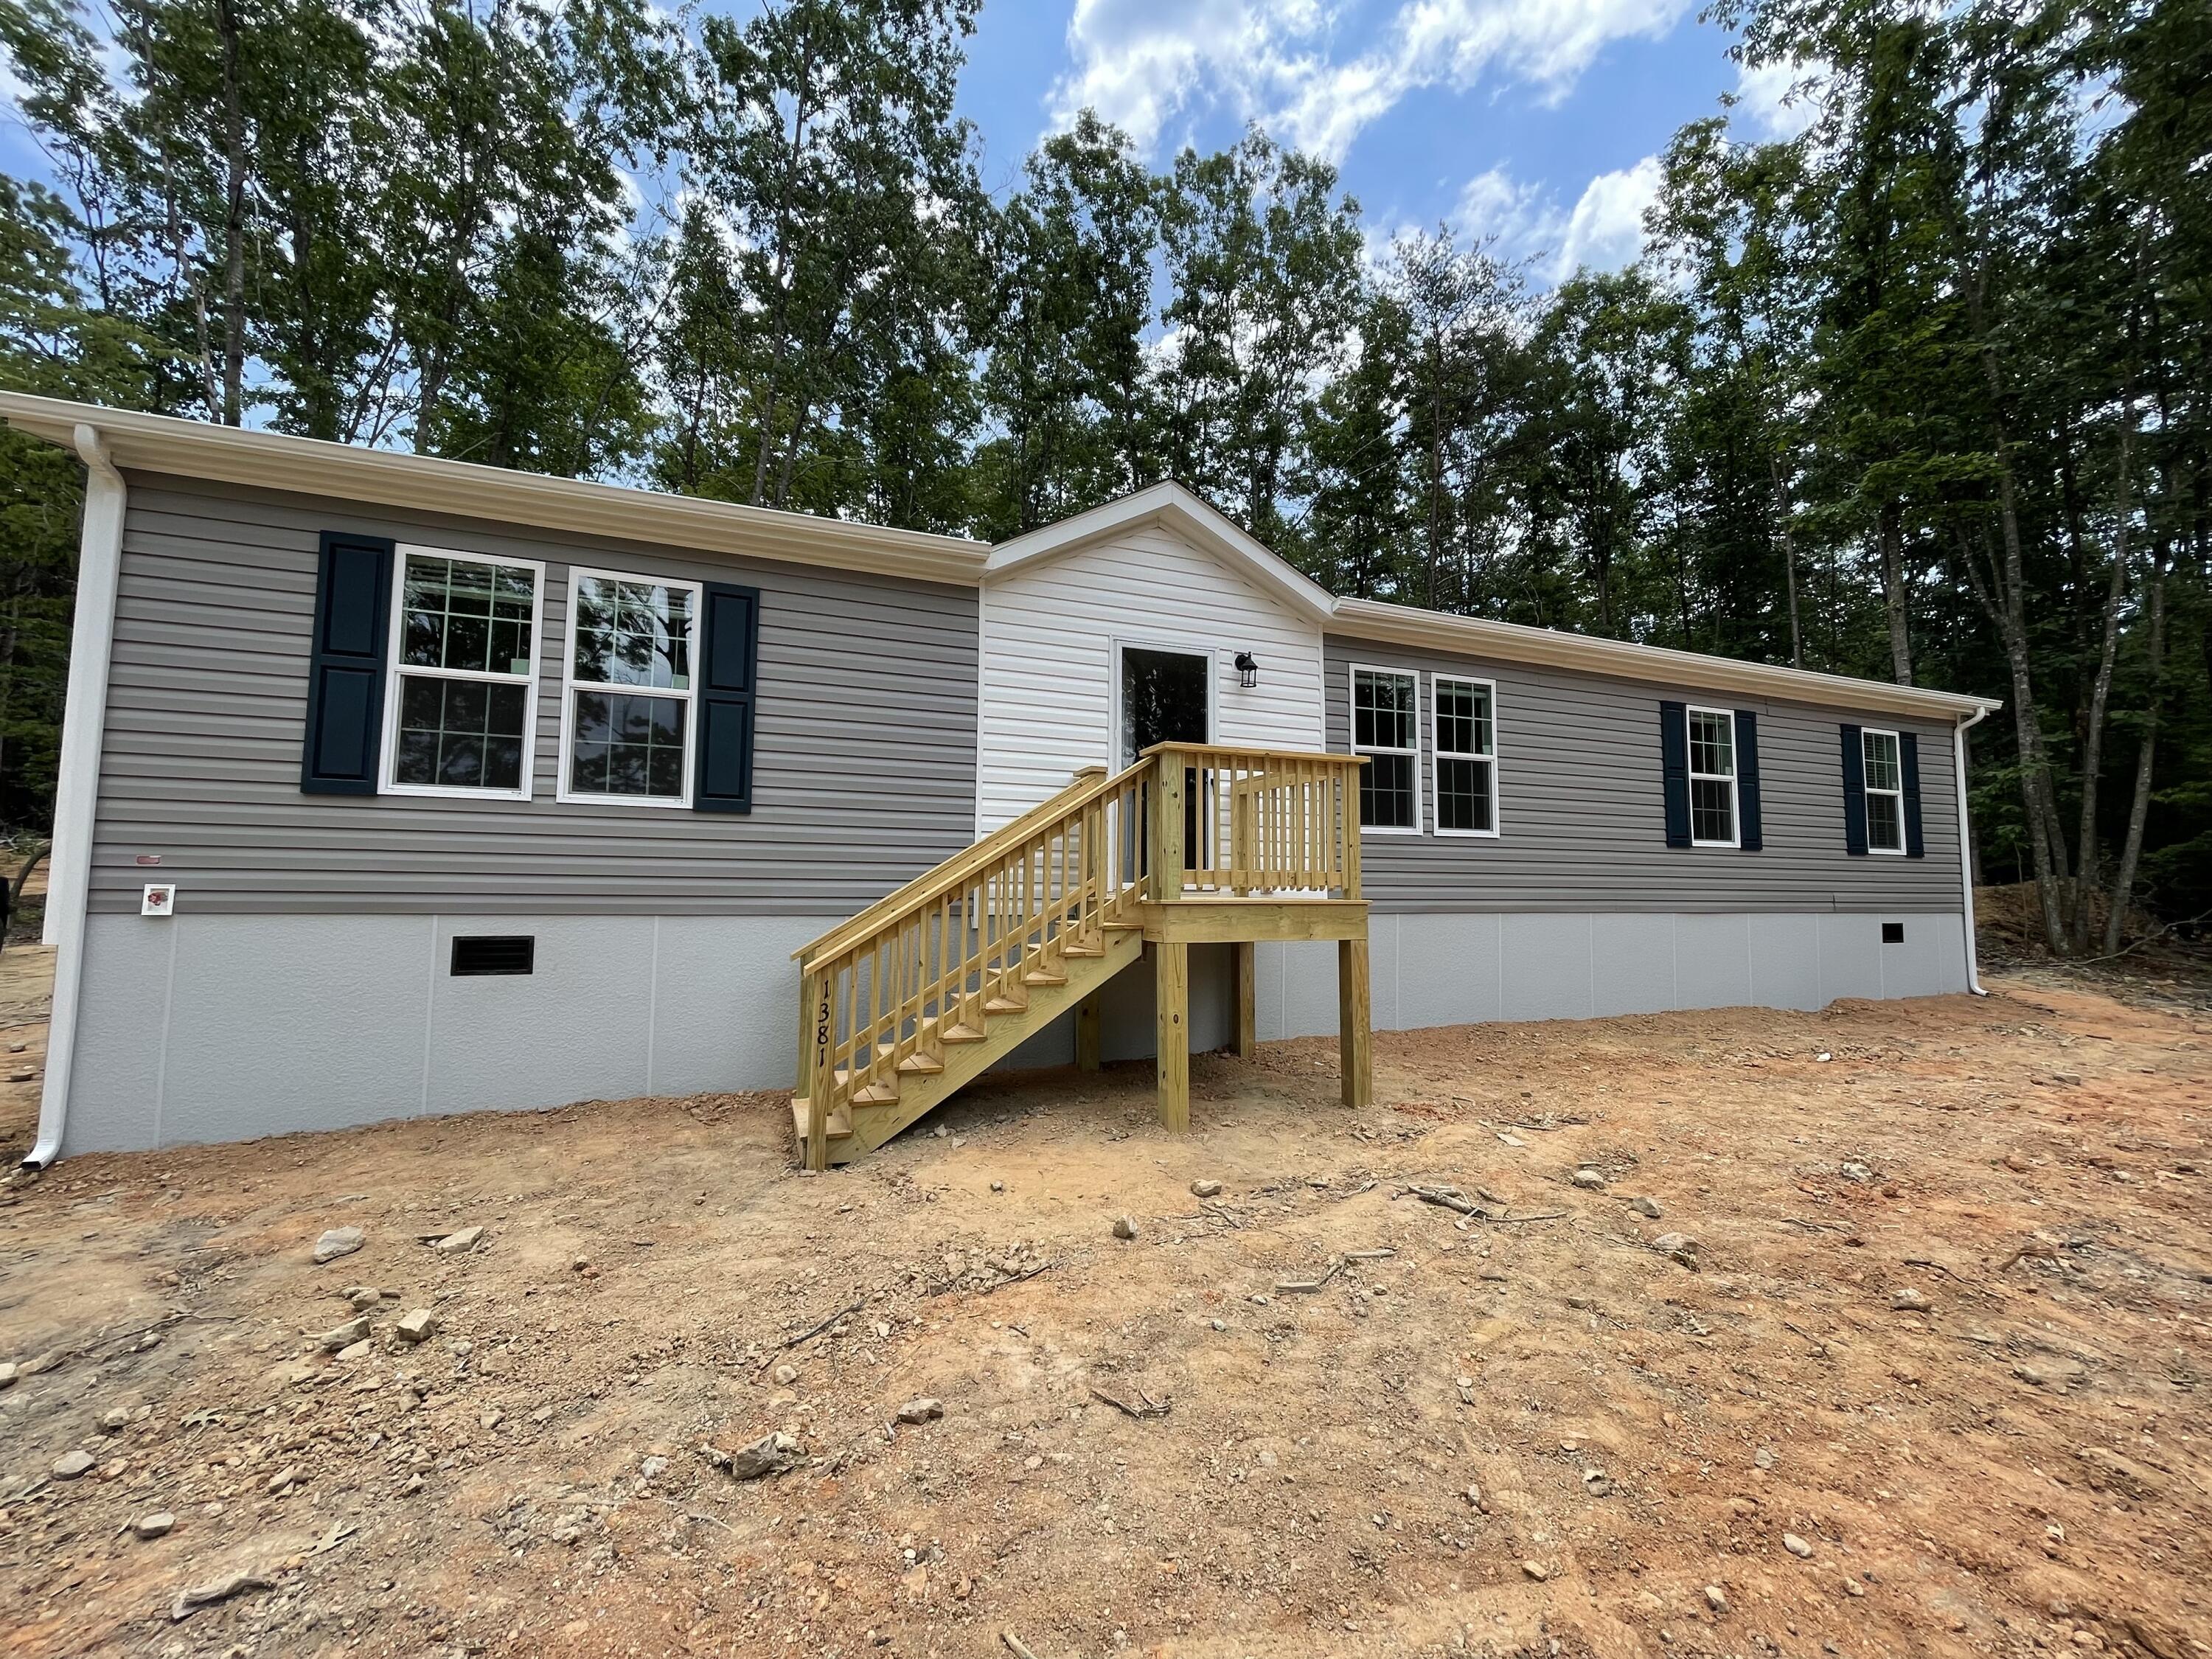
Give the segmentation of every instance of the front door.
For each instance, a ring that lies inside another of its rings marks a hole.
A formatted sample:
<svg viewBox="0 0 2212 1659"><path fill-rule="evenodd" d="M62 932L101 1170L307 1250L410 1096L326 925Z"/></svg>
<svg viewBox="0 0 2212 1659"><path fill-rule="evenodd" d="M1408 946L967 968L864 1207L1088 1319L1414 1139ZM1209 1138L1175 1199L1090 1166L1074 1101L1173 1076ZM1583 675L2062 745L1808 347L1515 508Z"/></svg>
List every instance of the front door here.
<svg viewBox="0 0 2212 1659"><path fill-rule="evenodd" d="M1146 749L1162 743L1206 744L1210 739L1210 657L1200 654L1124 646L1121 653L1121 692L1122 765L1133 764ZM1184 861L1187 868L1200 868L1202 848L1197 770L1187 769L1184 797ZM1135 867L1143 868L1144 848L1133 848Z"/></svg>
<svg viewBox="0 0 2212 1659"><path fill-rule="evenodd" d="M1209 703L1211 659L1203 654L1124 646L1121 653L1121 766L1132 765L1146 747L1167 742L1203 744L1209 741Z"/></svg>

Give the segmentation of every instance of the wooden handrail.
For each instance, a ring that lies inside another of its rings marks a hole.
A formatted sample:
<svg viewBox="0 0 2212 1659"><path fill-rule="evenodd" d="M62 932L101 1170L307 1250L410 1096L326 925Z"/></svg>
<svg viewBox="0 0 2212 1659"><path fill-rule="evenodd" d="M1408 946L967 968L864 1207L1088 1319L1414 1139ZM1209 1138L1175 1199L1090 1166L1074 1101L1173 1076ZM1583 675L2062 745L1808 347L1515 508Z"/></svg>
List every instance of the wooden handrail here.
<svg viewBox="0 0 2212 1659"><path fill-rule="evenodd" d="M1118 778L1109 778L1103 766L1079 769L1068 786L944 862L902 885L850 918L792 952L792 957L804 964L838 951L872 933L887 919L948 891L1033 835L1042 826L1105 793L1141 768L1133 767Z"/></svg>

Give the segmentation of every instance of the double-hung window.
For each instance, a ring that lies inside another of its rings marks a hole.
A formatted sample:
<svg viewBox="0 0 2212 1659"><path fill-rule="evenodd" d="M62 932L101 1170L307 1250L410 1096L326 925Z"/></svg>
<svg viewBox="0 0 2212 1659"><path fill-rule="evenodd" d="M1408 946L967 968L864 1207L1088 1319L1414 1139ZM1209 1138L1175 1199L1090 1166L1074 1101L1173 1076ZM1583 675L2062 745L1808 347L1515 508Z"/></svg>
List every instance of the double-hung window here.
<svg viewBox="0 0 2212 1659"><path fill-rule="evenodd" d="M529 798L537 647L543 566L532 562L489 559L445 550L401 545L393 598L393 648L386 702L383 784L389 793Z"/></svg>
<svg viewBox="0 0 2212 1659"><path fill-rule="evenodd" d="M1687 708L1688 774L1692 845L1735 848L1738 844L1737 762L1735 740L1735 720L1731 712L1691 708Z"/></svg>
<svg viewBox="0 0 2212 1659"><path fill-rule="evenodd" d="M1902 855L1905 850L1902 769L1899 733L1867 728L1861 734L1869 852Z"/></svg>
<svg viewBox="0 0 2212 1659"><path fill-rule="evenodd" d="M562 799L681 805L690 801L693 690L701 587L691 584L579 570L572 576L568 657L564 695Z"/></svg>
<svg viewBox="0 0 2212 1659"><path fill-rule="evenodd" d="M1432 684L1436 781L1436 828L1437 835L1495 836L1498 833L1494 685L1489 682L1437 676Z"/></svg>
<svg viewBox="0 0 2212 1659"><path fill-rule="evenodd" d="M1356 666L1351 668L1351 708L1353 750L1370 760L1361 770L1360 804L1362 827L1383 832L1419 833L1418 726L1419 680L1415 673Z"/></svg>

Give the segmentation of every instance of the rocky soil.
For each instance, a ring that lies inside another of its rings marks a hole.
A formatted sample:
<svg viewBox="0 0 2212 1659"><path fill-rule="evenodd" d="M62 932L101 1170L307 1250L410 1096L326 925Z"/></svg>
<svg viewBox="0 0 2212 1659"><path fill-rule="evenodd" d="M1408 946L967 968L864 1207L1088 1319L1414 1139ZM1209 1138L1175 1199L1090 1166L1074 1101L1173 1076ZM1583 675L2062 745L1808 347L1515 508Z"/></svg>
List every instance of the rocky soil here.
<svg viewBox="0 0 2212 1659"><path fill-rule="evenodd" d="M1115 1656L2131 1654L2212 1659L2211 1018L2182 1000L2123 1002L2079 985L2015 976L1993 997L1380 1036L1377 1110L1356 1116L1336 1104L1333 1046L1304 1041L1194 1063L1193 1134L1157 1129L1145 1067L992 1082L870 1160L817 1179L795 1171L781 1096L634 1101L69 1162L1 1195L0 1652L10 1655L954 1655Z"/></svg>

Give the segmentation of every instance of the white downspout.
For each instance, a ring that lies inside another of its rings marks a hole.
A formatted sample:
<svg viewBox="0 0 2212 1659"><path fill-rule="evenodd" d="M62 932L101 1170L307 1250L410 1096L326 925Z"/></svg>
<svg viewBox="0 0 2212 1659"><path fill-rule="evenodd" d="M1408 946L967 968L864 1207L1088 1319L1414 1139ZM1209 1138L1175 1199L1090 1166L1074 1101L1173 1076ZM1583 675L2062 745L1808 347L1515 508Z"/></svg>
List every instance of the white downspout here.
<svg viewBox="0 0 2212 1659"><path fill-rule="evenodd" d="M1959 723L1954 737L1954 756L1960 847L1965 954L1968 988L1973 994L1985 997L1988 994L1978 981L1972 860L1970 841L1966 770L1966 732L1985 718L1990 710L1979 708Z"/></svg>
<svg viewBox="0 0 2212 1659"><path fill-rule="evenodd" d="M127 489L95 427L79 422L74 434L76 451L88 469L69 670L59 759L43 941L56 947L55 973L37 1142L24 1161L26 1167L45 1168L60 1152L71 1085L89 884L94 823L112 653Z"/></svg>

